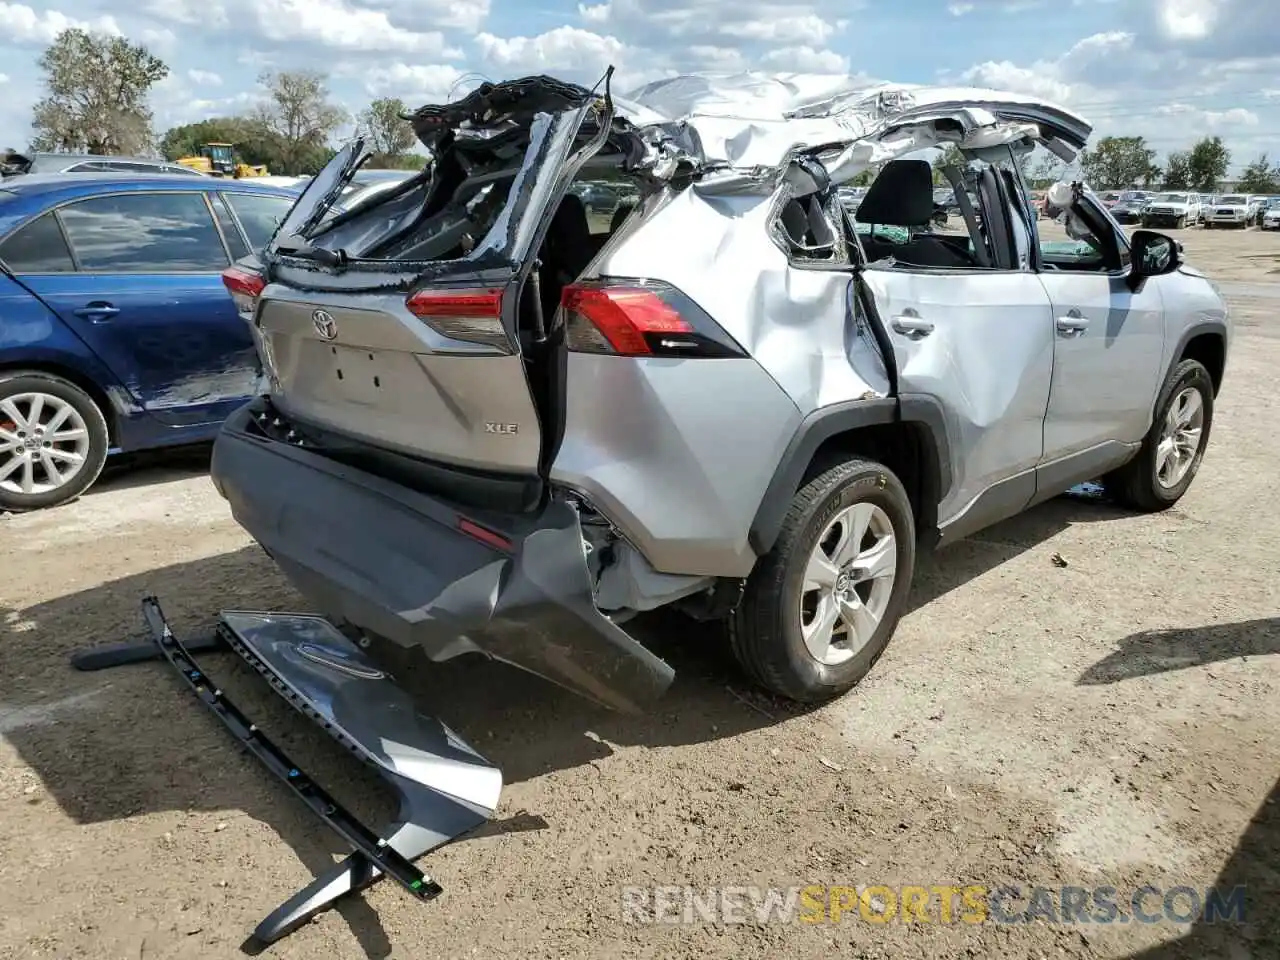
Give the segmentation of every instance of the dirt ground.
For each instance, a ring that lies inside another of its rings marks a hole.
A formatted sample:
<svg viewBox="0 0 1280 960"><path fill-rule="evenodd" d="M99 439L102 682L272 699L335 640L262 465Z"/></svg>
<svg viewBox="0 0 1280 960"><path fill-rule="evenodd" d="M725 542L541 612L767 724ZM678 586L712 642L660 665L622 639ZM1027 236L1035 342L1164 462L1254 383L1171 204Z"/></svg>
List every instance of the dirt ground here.
<svg viewBox="0 0 1280 960"><path fill-rule="evenodd" d="M355 957L1018 957L1273 958L1280 955L1275 899L1280 890L1280 597L1280 481L1280 323L1280 234L1185 231L1188 258L1220 279L1235 308L1236 337L1204 467L1183 503L1163 516L1130 516L1104 504L1063 497L923 561L911 611L876 669L854 694L816 711L799 711L754 694L726 661L716 632L665 617L643 627L678 670L677 684L656 712L638 719L614 716L505 667L464 659L416 674L421 702L503 767L508 783L495 824L424 859L446 894L423 906L384 882L270 949L276 958ZM71 651L140 634L139 598L158 593L175 628L192 635L221 608L298 609L302 604L232 520L195 455L115 468L87 497L63 509L0 520L0 957L113 958L234 957L258 920L344 850L156 664L85 675L68 669ZM1138 888L1249 886L1244 925L869 923L853 912L839 923L623 924L621 886L1020 885ZM371 816L388 813L362 772L225 653L205 664L324 784Z"/></svg>

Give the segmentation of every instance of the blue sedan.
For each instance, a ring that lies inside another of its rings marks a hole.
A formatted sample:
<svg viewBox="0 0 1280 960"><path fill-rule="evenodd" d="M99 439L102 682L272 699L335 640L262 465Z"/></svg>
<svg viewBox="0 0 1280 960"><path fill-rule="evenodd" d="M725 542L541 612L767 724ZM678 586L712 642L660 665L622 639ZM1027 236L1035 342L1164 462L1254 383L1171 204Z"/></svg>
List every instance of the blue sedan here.
<svg viewBox="0 0 1280 960"><path fill-rule="evenodd" d="M97 478L109 454L212 440L225 417L257 392L260 369L253 341L222 281L221 270L264 244L294 203L298 190L253 184L249 181L167 175L33 174L0 181L0 510L32 510L65 502L83 493Z"/></svg>

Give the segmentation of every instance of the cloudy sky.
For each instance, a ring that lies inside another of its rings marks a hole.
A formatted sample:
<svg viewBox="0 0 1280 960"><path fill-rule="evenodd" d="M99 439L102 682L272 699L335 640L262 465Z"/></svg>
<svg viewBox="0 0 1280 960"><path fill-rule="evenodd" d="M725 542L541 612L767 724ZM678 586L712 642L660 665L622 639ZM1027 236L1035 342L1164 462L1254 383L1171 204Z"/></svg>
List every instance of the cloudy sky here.
<svg viewBox="0 0 1280 960"><path fill-rule="evenodd" d="M257 97L255 78L263 68L316 68L329 70L334 97L353 113L375 96L399 95L411 105L448 96L477 75L494 79L542 71L592 81L611 63L618 68L618 90L673 71L745 69L851 73L906 82L966 82L1041 95L1076 108L1102 133L1141 133L1163 154L1209 132L1221 135L1232 149L1235 169L1264 150L1280 161L1280 19L1263 0L598 0L135 0L52 0L51 5L0 0L0 145L25 146L29 137L30 108L41 92L36 57L60 30L73 25L122 34L166 59L173 73L152 95L157 128L246 109Z"/></svg>

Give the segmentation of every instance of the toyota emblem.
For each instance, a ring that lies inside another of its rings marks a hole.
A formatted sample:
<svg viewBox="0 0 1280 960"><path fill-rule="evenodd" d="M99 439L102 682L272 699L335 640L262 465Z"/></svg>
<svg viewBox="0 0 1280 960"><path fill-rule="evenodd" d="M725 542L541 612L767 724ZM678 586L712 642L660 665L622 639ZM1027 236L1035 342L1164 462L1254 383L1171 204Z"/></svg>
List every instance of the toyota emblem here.
<svg viewBox="0 0 1280 960"><path fill-rule="evenodd" d="M323 340L331 341L337 337L337 328L335 319L326 311L317 309L313 312L312 317L313 326L317 333Z"/></svg>

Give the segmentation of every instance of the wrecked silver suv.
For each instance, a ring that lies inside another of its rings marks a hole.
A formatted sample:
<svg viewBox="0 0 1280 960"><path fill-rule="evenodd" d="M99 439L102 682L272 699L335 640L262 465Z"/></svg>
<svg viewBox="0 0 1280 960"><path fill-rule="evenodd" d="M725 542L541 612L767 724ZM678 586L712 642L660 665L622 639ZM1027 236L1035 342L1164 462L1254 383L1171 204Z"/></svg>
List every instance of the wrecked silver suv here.
<svg viewBox="0 0 1280 960"><path fill-rule="evenodd" d="M734 653L756 681L784 696L814 702L849 690L884 651L907 601L918 546L952 541L1095 477L1135 509L1162 510L1187 491L1205 450L1228 345L1225 305L1166 235L1124 232L1086 187L1062 182L1051 191L1073 241L1043 245L1017 162L1036 143L1068 160L1085 145L1090 125L1058 106L991 91L894 85L860 90L843 77L681 77L652 83L624 99L541 76L484 86L456 102L421 108L411 122L434 159L430 170L335 216L331 209L367 154L356 139L311 183L264 252L229 268L224 278L257 340L270 392L229 419L214 449L213 479L236 517L316 608L349 628L445 659L478 650L616 708L635 708L663 692L673 671L627 632L628 617L665 605L727 623ZM944 169L957 213L938 225L928 149L955 143L967 161ZM573 183L623 181L635 200L590 217ZM852 212L841 205L839 187L870 167L879 172Z"/></svg>

